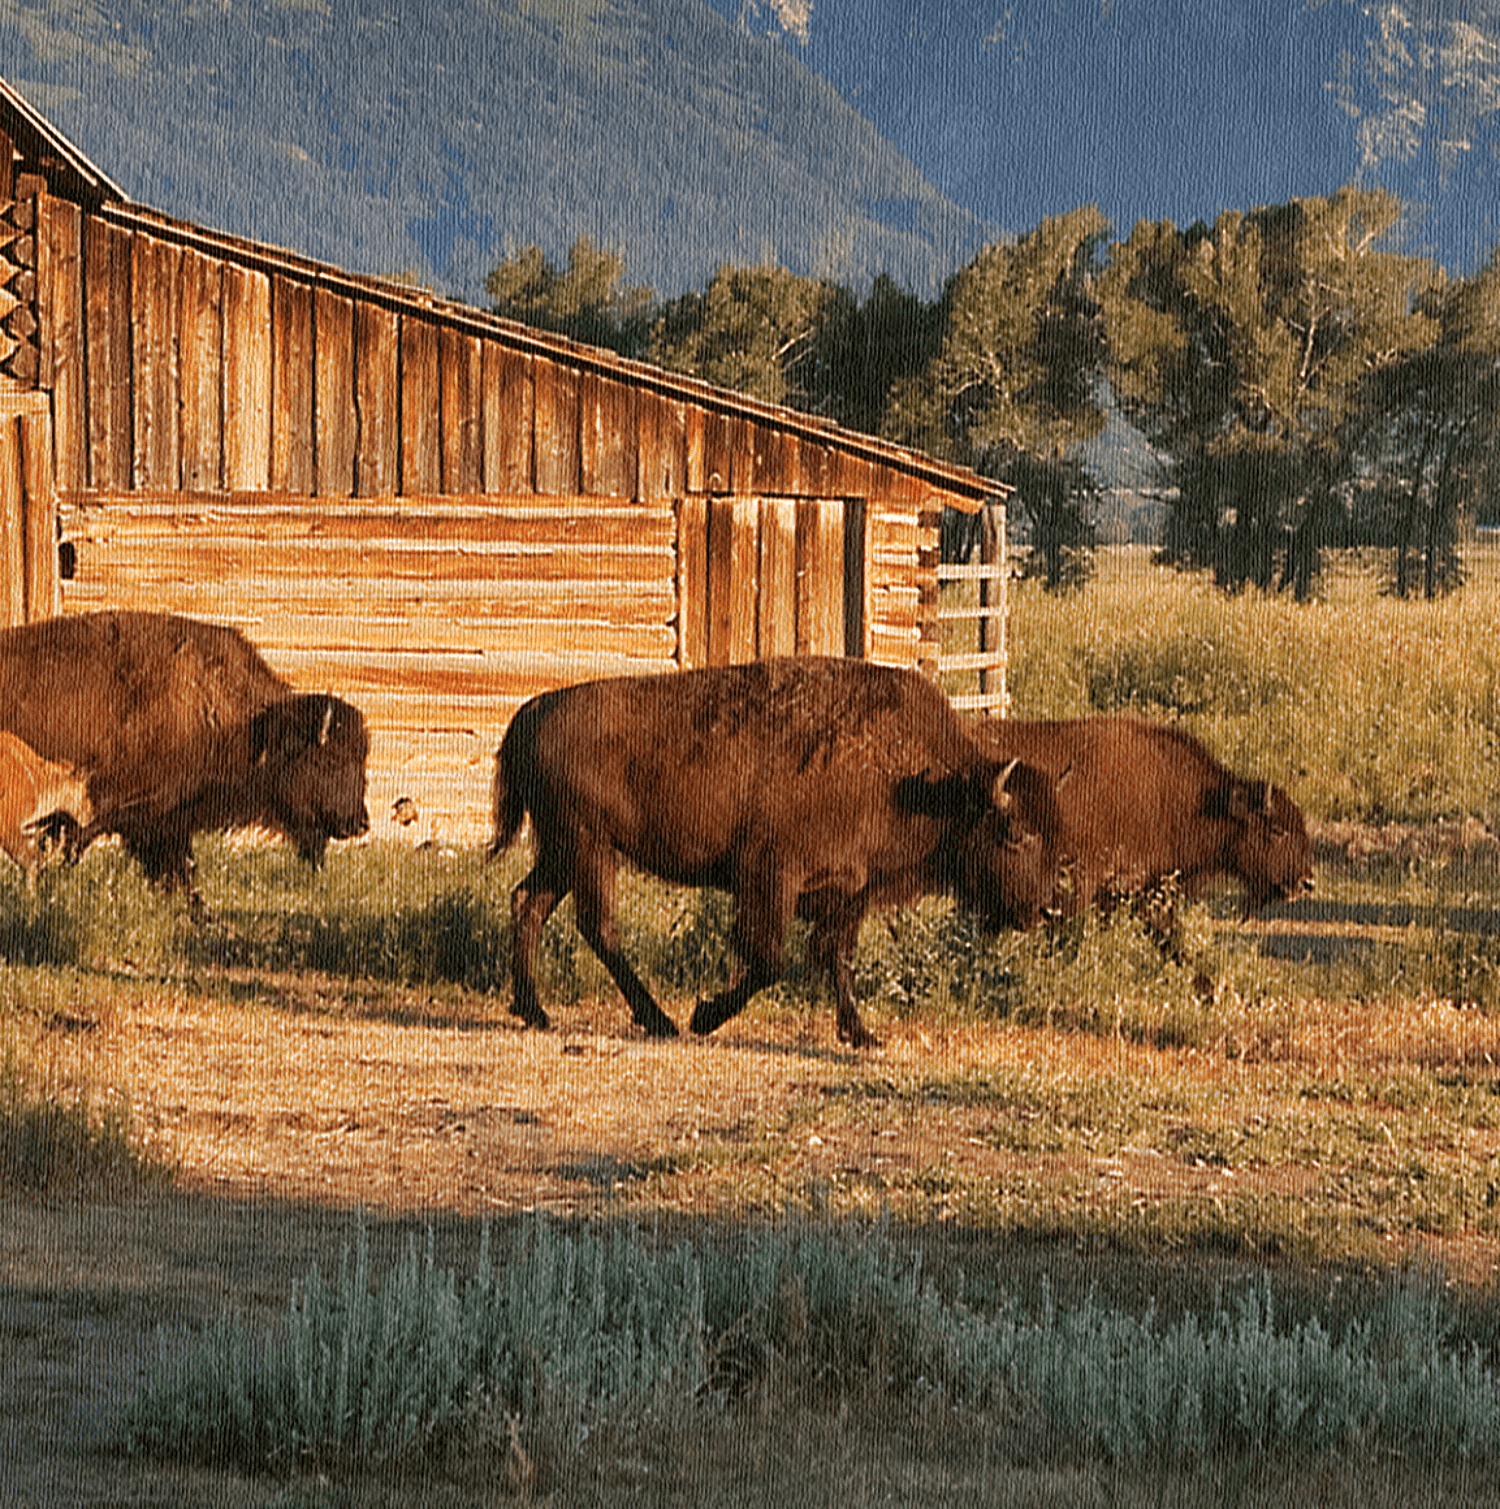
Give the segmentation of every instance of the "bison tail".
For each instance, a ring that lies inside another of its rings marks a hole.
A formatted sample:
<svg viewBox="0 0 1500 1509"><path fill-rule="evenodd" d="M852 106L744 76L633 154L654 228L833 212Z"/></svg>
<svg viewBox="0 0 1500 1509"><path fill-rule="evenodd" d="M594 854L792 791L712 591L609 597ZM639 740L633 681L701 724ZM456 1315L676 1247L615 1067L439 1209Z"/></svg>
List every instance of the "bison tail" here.
<svg viewBox="0 0 1500 1509"><path fill-rule="evenodd" d="M486 851L486 858L492 860L503 854L515 840L529 812L532 780L535 726L540 712L535 699L522 707L513 718L496 753L492 792L493 835Z"/></svg>

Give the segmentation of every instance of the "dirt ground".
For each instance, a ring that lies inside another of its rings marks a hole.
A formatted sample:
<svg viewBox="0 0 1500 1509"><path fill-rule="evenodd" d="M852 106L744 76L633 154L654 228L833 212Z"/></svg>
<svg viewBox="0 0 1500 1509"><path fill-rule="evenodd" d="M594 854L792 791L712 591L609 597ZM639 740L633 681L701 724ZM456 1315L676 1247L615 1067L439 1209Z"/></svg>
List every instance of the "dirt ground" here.
<svg viewBox="0 0 1500 1509"><path fill-rule="evenodd" d="M161 1351L180 1347L225 1307L284 1309L293 1284L317 1264L327 1275L362 1224L378 1262L428 1226L461 1269L483 1222L537 1209L566 1214L644 1216L653 1206L644 1169L687 1164L663 1197L675 1220L714 1214L715 1190L740 1158L752 1173L758 1141L773 1135L809 1183L901 1166L1004 1177L1018 1156L973 1137L961 1110L930 1120L819 1119L808 1111L873 1062L835 1048L831 1019L743 1019L708 1041L650 1042L632 1036L614 1006L563 1009L554 1033L519 1032L499 1007L453 1007L411 996L366 1015L321 1010L314 985L287 981L280 1001L231 1006L162 994L48 1037L58 1073L120 1088L181 1169L173 1189L115 1201L6 1199L0 1230L0 1332L9 1362L0 1381L0 1505L288 1504L286 1484L123 1461L108 1448L123 1411ZM877 1063L961 1073L1027 1047L1003 1043L993 1030L885 1025L888 1039ZM1227 1172L1127 1154L1075 1163L1071 1173L1149 1197L1168 1188L1214 1192ZM1296 1169L1263 1173L1267 1186L1294 1193L1309 1175ZM1496 1252L1465 1253L1468 1264L1493 1270ZM691 1172L705 1147L717 1151L701 1181ZM1113 1042L1096 1049L1117 1056L1148 1051Z"/></svg>

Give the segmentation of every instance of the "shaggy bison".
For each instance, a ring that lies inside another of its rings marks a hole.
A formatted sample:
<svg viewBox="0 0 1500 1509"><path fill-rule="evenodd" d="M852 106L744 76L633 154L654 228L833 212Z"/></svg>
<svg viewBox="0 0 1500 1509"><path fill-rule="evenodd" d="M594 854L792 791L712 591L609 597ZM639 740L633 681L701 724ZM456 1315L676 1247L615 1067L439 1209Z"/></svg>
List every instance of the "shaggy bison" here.
<svg viewBox="0 0 1500 1509"><path fill-rule="evenodd" d="M71 766L48 761L15 735L0 731L0 847L21 869L30 887L43 861L43 841L50 841L71 855L75 851L80 830L92 820L92 808L87 796L86 783Z"/></svg>
<svg viewBox="0 0 1500 1509"><path fill-rule="evenodd" d="M1026 760L1054 777L1061 816L1064 882L1057 899L1058 911L1071 916L1097 902L1141 896L1168 879L1189 897L1217 879L1235 881L1243 888L1247 914L1312 888L1311 848L1301 810L1279 787L1235 774L1219 762L1198 739L1180 729L1133 718L1104 716L1058 721L975 720L971 726L993 758ZM1175 952L1171 911L1154 921L1165 945ZM1212 989L1200 974L1198 989Z"/></svg>
<svg viewBox="0 0 1500 1509"><path fill-rule="evenodd" d="M269 667L249 642L234 629L151 612L103 612L53 619L0 632L0 728L18 736L48 760L66 762L84 776L94 816L79 836L79 848L101 834L116 832L152 881L167 890L185 889L196 908L190 838L201 830L260 825L288 837L305 861L320 863L329 839L355 836L369 829L364 797L368 739L359 710L330 695L299 695Z"/></svg>
<svg viewBox="0 0 1500 1509"><path fill-rule="evenodd" d="M855 1010L850 960L866 911L935 891L951 892L993 928L1033 926L1058 882L1054 838L1058 820L1050 781L1025 764L986 757L938 689L915 673L835 658L790 659L592 682L541 695L520 708L495 757L493 857L510 846L529 812L535 847L534 865L512 894L514 1012L535 1027L549 1024L534 987L533 962L542 926L563 896L574 894L578 927L622 991L637 1023L654 1036L677 1033L621 952L612 914L615 869L620 856L666 881L725 889L736 898L734 940L743 968L723 990L698 1004L690 1026L698 1035L713 1031L783 973L786 926L795 914L811 923L810 955L834 986L839 1039L858 1047L877 1044Z"/></svg>

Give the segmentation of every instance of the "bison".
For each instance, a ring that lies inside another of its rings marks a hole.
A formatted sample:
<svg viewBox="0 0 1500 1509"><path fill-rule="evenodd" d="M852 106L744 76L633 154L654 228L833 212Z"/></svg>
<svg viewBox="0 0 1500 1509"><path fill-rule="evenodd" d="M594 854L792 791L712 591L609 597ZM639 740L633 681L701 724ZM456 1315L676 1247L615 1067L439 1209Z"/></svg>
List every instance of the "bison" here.
<svg viewBox="0 0 1500 1509"><path fill-rule="evenodd" d="M81 829L93 819L84 779L70 766L45 760L16 735L0 731L0 847L20 867L30 888L42 863L44 842L50 840L70 855L75 851Z"/></svg>
<svg viewBox="0 0 1500 1509"><path fill-rule="evenodd" d="M786 929L794 914L810 923L809 956L833 984L839 1039L859 1048L878 1044L855 1010L850 959L866 912L934 891L950 891L992 928L1034 926L1057 885L1057 813L1050 781L1026 764L985 756L940 691L916 673L846 659L807 657L590 682L537 696L517 711L495 756L493 857L508 849L529 813L535 849L533 867L512 893L514 1001L510 1010L534 1027L549 1025L536 993L532 966L541 930L561 898L573 893L577 925L624 995L636 1022L654 1036L677 1034L622 952L612 914L615 873L620 856L665 881L726 889L736 899L733 939L743 967L725 988L697 1005L690 1024L695 1034L711 1033L783 973Z"/></svg>
<svg viewBox="0 0 1500 1509"><path fill-rule="evenodd" d="M1139 898L1169 879L1189 897L1220 878L1242 885L1247 915L1312 888L1311 848L1302 812L1280 787L1232 773L1197 738L1180 729L1135 718L1102 716L1070 721L976 720L971 724L981 744L997 759L1019 758L1050 774L1057 783L1064 879L1055 908L1065 916L1125 897ZM1170 912L1154 926L1165 946L1175 953ZM1201 992L1212 988L1202 974L1196 983Z"/></svg>
<svg viewBox="0 0 1500 1509"><path fill-rule="evenodd" d="M201 906L193 882L191 838L198 831L259 825L288 837L303 860L320 864L329 839L351 838L369 829L365 802L366 728L359 710L334 696L296 693L235 629L160 613L119 611L64 617L0 631L0 728L22 739L47 760L69 763L85 778L94 816L78 836L79 849L101 834L117 833L153 883L165 890L185 890L195 910Z"/></svg>

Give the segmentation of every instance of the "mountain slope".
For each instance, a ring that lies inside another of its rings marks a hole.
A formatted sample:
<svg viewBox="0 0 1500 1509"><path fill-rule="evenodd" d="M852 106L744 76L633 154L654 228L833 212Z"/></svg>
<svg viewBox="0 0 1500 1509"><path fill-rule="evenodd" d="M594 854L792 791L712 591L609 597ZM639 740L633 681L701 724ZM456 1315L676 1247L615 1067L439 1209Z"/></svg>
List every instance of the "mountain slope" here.
<svg viewBox="0 0 1500 1509"><path fill-rule="evenodd" d="M769 260L859 285L881 271L930 294L988 230L943 197L875 129L775 39L745 35L699 0L372 0L353 5L304 0L197 0L168 8L143 0L0 1L0 71L131 196L180 217L285 246L360 272L411 272L461 297L480 299L484 275L508 247L537 242L556 258L580 234L625 253L629 278L669 295L703 283L718 263Z"/></svg>

